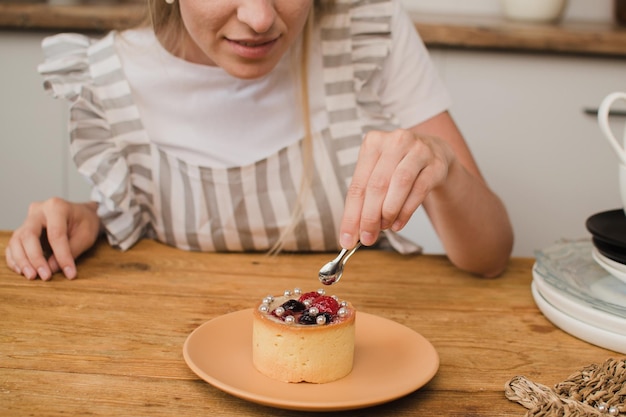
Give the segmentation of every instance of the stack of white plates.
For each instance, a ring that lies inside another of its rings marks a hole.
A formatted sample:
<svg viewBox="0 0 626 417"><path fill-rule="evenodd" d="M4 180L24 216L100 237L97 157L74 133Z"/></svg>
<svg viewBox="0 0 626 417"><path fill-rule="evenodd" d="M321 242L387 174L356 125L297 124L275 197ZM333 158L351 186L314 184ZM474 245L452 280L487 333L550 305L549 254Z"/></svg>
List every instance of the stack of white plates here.
<svg viewBox="0 0 626 417"><path fill-rule="evenodd" d="M533 273L532 294L540 310L554 324L570 334L595 345L622 353L626 353L626 265L611 259L600 253L592 240L581 240L577 241L563 241L543 250L537 251Z"/></svg>

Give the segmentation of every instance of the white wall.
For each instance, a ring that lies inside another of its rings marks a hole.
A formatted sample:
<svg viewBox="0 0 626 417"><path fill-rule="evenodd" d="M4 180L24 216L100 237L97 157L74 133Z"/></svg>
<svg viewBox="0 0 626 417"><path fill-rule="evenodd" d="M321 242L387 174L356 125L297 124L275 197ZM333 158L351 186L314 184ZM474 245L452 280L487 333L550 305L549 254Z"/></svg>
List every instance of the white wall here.
<svg viewBox="0 0 626 417"><path fill-rule="evenodd" d="M588 217L598 212L621 207L618 179L618 159L601 133L595 117L584 114L584 108L597 108L604 97L612 91L626 90L626 60L618 59L465 51L434 51L436 62L454 100L451 112L465 136L488 182L504 201L509 211L516 235L514 254L527 256L561 238L575 239L590 236L584 225ZM615 133L623 132L624 119L616 119L613 124Z"/></svg>
<svg viewBox="0 0 626 417"><path fill-rule="evenodd" d="M11 229L20 224L24 217L30 201L41 200L54 196L79 197L84 194L85 186L83 181L77 177L68 161L65 106L60 102L46 96L43 90L41 77L35 69L42 60L40 42L45 34L25 31L1 31L0 36L0 94L0 196L0 229Z"/></svg>

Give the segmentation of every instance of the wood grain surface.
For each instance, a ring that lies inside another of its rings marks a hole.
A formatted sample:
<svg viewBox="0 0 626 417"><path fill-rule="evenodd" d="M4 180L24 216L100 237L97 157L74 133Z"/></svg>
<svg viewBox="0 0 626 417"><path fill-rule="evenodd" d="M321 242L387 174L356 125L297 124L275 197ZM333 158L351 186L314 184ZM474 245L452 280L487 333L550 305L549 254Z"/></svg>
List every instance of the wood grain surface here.
<svg viewBox="0 0 626 417"><path fill-rule="evenodd" d="M188 335L202 323L227 313L255 306L264 296L295 287L310 290L319 288L317 269L335 254L284 254L274 258L261 254L223 254L187 252L144 240L127 252L118 252L102 242L79 260L79 277L71 282L58 274L50 281L29 281L0 264L0 416L32 416L295 416L303 413L254 404L222 392L198 378L185 364L181 350ZM358 310L391 319L420 333L433 344L441 359L438 374L423 388L396 401L371 408L343 412L347 416L522 416L526 409L505 399L503 386L512 377L519 374L546 385L555 385L583 366L620 355L571 337L548 322L536 307L530 292L532 259L512 259L506 273L498 279L481 279L456 270L444 256L405 256L376 250L361 250L353 256L340 283L332 287L332 293L351 301ZM10 232L0 232L0 253L4 253Z"/></svg>

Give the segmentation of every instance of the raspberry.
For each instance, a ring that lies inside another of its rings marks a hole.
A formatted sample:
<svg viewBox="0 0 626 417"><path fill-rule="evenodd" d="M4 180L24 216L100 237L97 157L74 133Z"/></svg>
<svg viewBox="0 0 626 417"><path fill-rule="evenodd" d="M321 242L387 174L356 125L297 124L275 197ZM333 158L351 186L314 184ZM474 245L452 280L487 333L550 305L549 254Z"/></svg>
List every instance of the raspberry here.
<svg viewBox="0 0 626 417"><path fill-rule="evenodd" d="M336 315L340 307L339 303L333 298L329 296L322 295L322 296L318 295L311 303L311 307L316 307L320 313L329 313L332 315Z"/></svg>
<svg viewBox="0 0 626 417"><path fill-rule="evenodd" d="M308 292L303 294L299 297L299 301L302 303L303 303L307 300L311 300L312 301L316 298L320 296L319 292L313 291L312 292Z"/></svg>

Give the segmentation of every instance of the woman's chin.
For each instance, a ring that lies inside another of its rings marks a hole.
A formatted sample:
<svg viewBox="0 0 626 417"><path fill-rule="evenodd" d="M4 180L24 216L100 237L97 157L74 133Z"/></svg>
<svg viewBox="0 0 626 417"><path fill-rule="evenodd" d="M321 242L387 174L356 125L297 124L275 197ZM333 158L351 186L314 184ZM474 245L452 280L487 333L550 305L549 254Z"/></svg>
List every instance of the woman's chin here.
<svg viewBox="0 0 626 417"><path fill-rule="evenodd" d="M256 79L264 77L271 72L278 62L269 62L266 61L262 62L238 62L227 65L220 65L224 70L234 77L242 79Z"/></svg>

